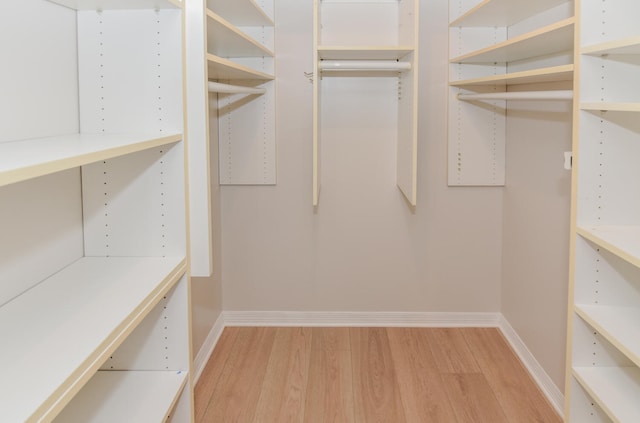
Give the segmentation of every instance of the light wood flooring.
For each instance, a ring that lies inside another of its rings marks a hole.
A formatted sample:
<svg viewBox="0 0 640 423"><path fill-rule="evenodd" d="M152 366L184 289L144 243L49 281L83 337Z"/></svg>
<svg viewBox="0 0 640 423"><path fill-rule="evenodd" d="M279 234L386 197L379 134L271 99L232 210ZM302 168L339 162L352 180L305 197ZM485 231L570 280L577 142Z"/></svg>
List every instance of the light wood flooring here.
<svg viewBox="0 0 640 423"><path fill-rule="evenodd" d="M426 328L226 328L221 337L195 388L196 423L213 423L352 422L418 423L423 422L464 423L526 423L530 422L559 423L561 419L546 400L498 330L494 328L435 329Z"/></svg>

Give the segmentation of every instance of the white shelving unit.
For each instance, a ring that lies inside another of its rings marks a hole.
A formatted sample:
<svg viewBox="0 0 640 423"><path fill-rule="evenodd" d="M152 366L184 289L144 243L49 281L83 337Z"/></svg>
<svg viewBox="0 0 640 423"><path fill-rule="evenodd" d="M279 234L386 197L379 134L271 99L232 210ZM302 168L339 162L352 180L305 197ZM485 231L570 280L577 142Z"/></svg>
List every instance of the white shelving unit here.
<svg viewBox="0 0 640 423"><path fill-rule="evenodd" d="M358 84L358 78L384 77L397 79L397 89L393 99L387 98L381 101L398 102L393 113L397 115L397 184L411 206L417 205L417 151L418 17L419 3L414 0L373 0L356 2L343 0L314 0L314 47L313 110L313 205L318 207L321 181L320 148L322 142L321 101L323 94L323 78L332 77L338 78L348 76L350 84Z"/></svg>
<svg viewBox="0 0 640 423"><path fill-rule="evenodd" d="M274 13L274 0L208 0L206 14L208 80L238 87L234 92L228 87L222 92L212 89L217 95L219 150L219 182L223 185L272 185L276 183L275 104L274 22L272 17ZM247 88L259 88L259 91L247 92ZM248 120L257 124L247 125Z"/></svg>
<svg viewBox="0 0 640 423"><path fill-rule="evenodd" d="M42 49L65 58L52 67L51 83L37 93L39 101L57 103L64 122L52 123L28 113L32 99L29 92L3 90L3 105L12 103L14 112L0 127L0 228L4 242L0 244L0 361L3 373L0 383L0 407L4 421L58 421L63 422L160 421L188 422L193 420L191 362L189 276L187 267L185 139L183 135L182 4L174 0L100 1L82 0L24 0L1 18L2 38L14 40L36 57ZM23 87L29 64L19 50L7 50L9 66L0 71L1 79ZM42 14L52 22L32 31L31 16ZM55 44L49 40L62 29L56 25L67 26ZM19 33L13 25L30 29Z"/></svg>
<svg viewBox="0 0 640 423"><path fill-rule="evenodd" d="M565 414L567 422L634 422L640 420L640 342L640 217L640 202L636 194L640 175L636 159L640 154L640 106L640 84L636 83L640 62L640 31L633 17L640 13L640 3L623 0L592 2L583 0L575 2L580 24L576 68L578 75L579 96L574 101L574 155L575 159L572 226L570 302L568 332L566 400Z"/></svg>
<svg viewBox="0 0 640 423"><path fill-rule="evenodd" d="M505 99L479 103L458 100L458 95L508 92L512 85L529 85L528 89L536 91L541 89L533 84L559 83L558 89L567 90L573 78L574 13L572 0L548 0L532 2L524 0L486 0L480 1L450 0L450 13L449 130L449 186L501 186L505 184L505 132L507 103Z"/></svg>

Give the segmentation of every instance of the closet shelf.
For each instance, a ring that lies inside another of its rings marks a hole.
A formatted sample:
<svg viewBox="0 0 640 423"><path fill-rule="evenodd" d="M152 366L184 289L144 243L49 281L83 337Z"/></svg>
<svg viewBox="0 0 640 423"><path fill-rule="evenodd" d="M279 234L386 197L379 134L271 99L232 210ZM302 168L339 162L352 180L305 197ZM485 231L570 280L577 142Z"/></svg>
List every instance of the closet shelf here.
<svg viewBox="0 0 640 423"><path fill-rule="evenodd" d="M209 53L222 57L274 57L273 52L266 47L244 33L222 17L207 9L207 48Z"/></svg>
<svg viewBox="0 0 640 423"><path fill-rule="evenodd" d="M0 338L4 344L0 352L0 361L3 365L0 381L0 406L7 421L46 420L56 414L91 377L93 373L186 271L185 257L152 258L148 257L123 258L84 257L61 270L0 308Z"/></svg>
<svg viewBox="0 0 640 423"><path fill-rule="evenodd" d="M459 87L463 87L505 85L511 85L537 83L544 82L571 81L573 78L573 65L562 65L553 67L537 69L526 71L469 79L450 82L450 86Z"/></svg>
<svg viewBox="0 0 640 423"><path fill-rule="evenodd" d="M154 423L166 421L168 415L187 381L188 372L180 371L98 371L79 393L61 413L58 417L59 421L80 423L117 422L134 421L138 423Z"/></svg>
<svg viewBox="0 0 640 423"><path fill-rule="evenodd" d="M411 70L411 62L402 62L394 60L323 60L319 62L319 67L322 72L362 71L367 72L399 72Z"/></svg>
<svg viewBox="0 0 640 423"><path fill-rule="evenodd" d="M640 422L640 407L638 407L638 398L640 398L640 370L636 367L574 367L572 371L573 375L580 384L609 416L615 422Z"/></svg>
<svg viewBox="0 0 640 423"><path fill-rule="evenodd" d="M207 0L207 8L217 14L226 17L232 24L239 26L274 26L274 22L254 0Z"/></svg>
<svg viewBox="0 0 640 423"><path fill-rule="evenodd" d="M484 0L476 6L450 23L450 27L503 27L511 25L521 21L526 18L566 2L568 0L538 0L534 1L528 0Z"/></svg>
<svg viewBox="0 0 640 423"><path fill-rule="evenodd" d="M247 66L235 63L233 61L211 54L207 54L208 68L208 78L214 80L267 80L271 80L275 79L274 76L260 71L255 70Z"/></svg>
<svg viewBox="0 0 640 423"><path fill-rule="evenodd" d="M6 185L103 160L178 142L182 139L182 134L174 134L168 135L156 133L157 134L75 134L0 143L0 186Z"/></svg>
<svg viewBox="0 0 640 423"><path fill-rule="evenodd" d="M587 111L602 111L625 112L640 112L640 103L622 102L591 102L587 103L581 103L580 106L581 109Z"/></svg>
<svg viewBox="0 0 640 423"><path fill-rule="evenodd" d="M241 94L262 94L266 93L266 89L258 87L249 87L234 85L226 84L210 81L208 83L208 91L218 93Z"/></svg>
<svg viewBox="0 0 640 423"><path fill-rule="evenodd" d="M401 59L415 50L410 46L317 46L318 57L323 60L397 60Z"/></svg>
<svg viewBox="0 0 640 423"><path fill-rule="evenodd" d="M450 60L451 63L488 63L499 62L504 63L571 50L573 46L574 18L572 17L505 41L486 48L465 54Z"/></svg>
<svg viewBox="0 0 640 423"><path fill-rule="evenodd" d="M640 365L640 337L638 337L638 332L637 325L640 320L640 309L632 307L628 307L607 305L598 305L576 304L575 311L578 315L608 340L613 345L637 365Z"/></svg>
<svg viewBox="0 0 640 423"><path fill-rule="evenodd" d="M182 2L179 0L48 0L54 3L76 10L98 10L135 9L182 9Z"/></svg>
<svg viewBox="0 0 640 423"><path fill-rule="evenodd" d="M468 94L460 93L457 96L458 100L466 101L487 100L523 100L527 101L534 100L538 100L542 101L553 100L569 101L573 99L573 90L554 90L552 91L532 91L510 92L475 93Z"/></svg>
<svg viewBox="0 0 640 423"><path fill-rule="evenodd" d="M632 264L637 267L640 267L640 226L625 226L600 225L596 226L577 226L576 233L586 239L607 250L613 254Z"/></svg>
<svg viewBox="0 0 640 423"><path fill-rule="evenodd" d="M625 54L640 54L640 36L636 36L627 38L600 43L584 47L581 49L581 53L587 55L597 55L616 54L620 55Z"/></svg>

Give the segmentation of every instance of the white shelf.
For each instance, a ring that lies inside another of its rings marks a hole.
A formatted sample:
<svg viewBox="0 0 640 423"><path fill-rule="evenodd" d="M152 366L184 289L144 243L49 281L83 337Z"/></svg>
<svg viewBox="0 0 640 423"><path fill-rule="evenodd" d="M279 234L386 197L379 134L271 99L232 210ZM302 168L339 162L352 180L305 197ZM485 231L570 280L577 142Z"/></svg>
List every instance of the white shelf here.
<svg viewBox="0 0 640 423"><path fill-rule="evenodd" d="M454 58L449 61L453 63L479 63L500 62L504 63L570 50L573 48L574 17L563 20L536 30L494 45L490 47L479 50Z"/></svg>
<svg viewBox="0 0 640 423"><path fill-rule="evenodd" d="M627 422L640 422L640 408L637 403L640 396L640 369L636 368L602 367L573 367L573 375L580 384L607 414L615 422L627 423Z"/></svg>
<svg viewBox="0 0 640 423"><path fill-rule="evenodd" d="M169 9L182 8L182 2L178 0L48 0L50 1L75 10L103 10L126 9L134 10L135 9Z"/></svg>
<svg viewBox="0 0 640 423"><path fill-rule="evenodd" d="M543 11L567 2L567 0L485 0L449 24L453 27L503 27L512 25L528 17L539 13Z"/></svg>
<svg viewBox="0 0 640 423"><path fill-rule="evenodd" d="M245 94L260 95L266 93L266 89L259 87L251 87L232 85L209 81L208 84L208 91L217 93L240 94Z"/></svg>
<svg viewBox="0 0 640 423"><path fill-rule="evenodd" d="M464 87L494 85L510 85L525 84L547 82L570 81L573 79L573 65L562 65L553 67L537 69L528 71L516 72L508 74L499 75L455 81L450 82L450 85L456 87Z"/></svg>
<svg viewBox="0 0 640 423"><path fill-rule="evenodd" d="M0 143L0 186L6 185L103 160L177 142L182 139L182 134L165 135L166 134L73 134L60 136Z"/></svg>
<svg viewBox="0 0 640 423"><path fill-rule="evenodd" d="M3 366L0 381L0 405L3 420L18 421L48 419L54 416L91 377L105 359L110 355L186 270L186 261L183 257L153 258L118 258L84 257L68 266L0 308L0 338L3 346L0 350L0 362Z"/></svg>
<svg viewBox="0 0 640 423"><path fill-rule="evenodd" d="M274 26L274 22L254 0L207 0L207 8L217 14L223 16L235 25L240 26Z"/></svg>
<svg viewBox="0 0 640 423"><path fill-rule="evenodd" d="M209 10L207 12L207 49L209 53L222 57L273 57L273 52L266 47L244 33L222 17Z"/></svg>
<svg viewBox="0 0 640 423"><path fill-rule="evenodd" d="M247 66L241 65L227 59L211 54L207 54L208 68L208 78L211 80L216 80L220 79L225 80L273 80L275 76L255 70Z"/></svg>
<svg viewBox="0 0 640 423"><path fill-rule="evenodd" d="M640 112L640 103L620 102L592 102L586 103L580 103L580 109L588 111L603 111L626 112Z"/></svg>
<svg viewBox="0 0 640 423"><path fill-rule="evenodd" d="M600 225L598 226L578 226L575 232L584 238L596 244L637 267L640 267L640 226L624 226Z"/></svg>
<svg viewBox="0 0 640 423"><path fill-rule="evenodd" d="M187 381L187 373L174 371L99 371L94 376L62 412L58 417L56 421L68 423L103 423L122 422L153 423L164 422Z"/></svg>
<svg viewBox="0 0 640 423"><path fill-rule="evenodd" d="M397 60L401 59L415 50L410 46L318 46L317 50L320 59L325 60Z"/></svg>
<svg viewBox="0 0 640 423"><path fill-rule="evenodd" d="M640 309L632 307L575 304L575 312L600 333L613 345L623 353L636 364L640 366L640 334L638 328L638 322L640 322Z"/></svg>
<svg viewBox="0 0 640 423"><path fill-rule="evenodd" d="M584 47L580 50L582 54L592 55L623 54L640 54L640 36L633 37L601 43Z"/></svg>

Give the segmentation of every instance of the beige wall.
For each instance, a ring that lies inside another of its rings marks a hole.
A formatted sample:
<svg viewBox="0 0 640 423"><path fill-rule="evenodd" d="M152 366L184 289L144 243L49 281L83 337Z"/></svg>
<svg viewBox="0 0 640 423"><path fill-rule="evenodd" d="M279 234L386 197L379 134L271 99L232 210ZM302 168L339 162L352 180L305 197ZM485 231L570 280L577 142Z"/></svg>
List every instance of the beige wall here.
<svg viewBox="0 0 640 423"><path fill-rule="evenodd" d="M555 383L561 390L564 385L567 292L569 257L569 234L571 173L563 168L563 152L571 150L571 104L567 102L513 102L508 112L507 127L507 182L504 197L502 312Z"/></svg>

